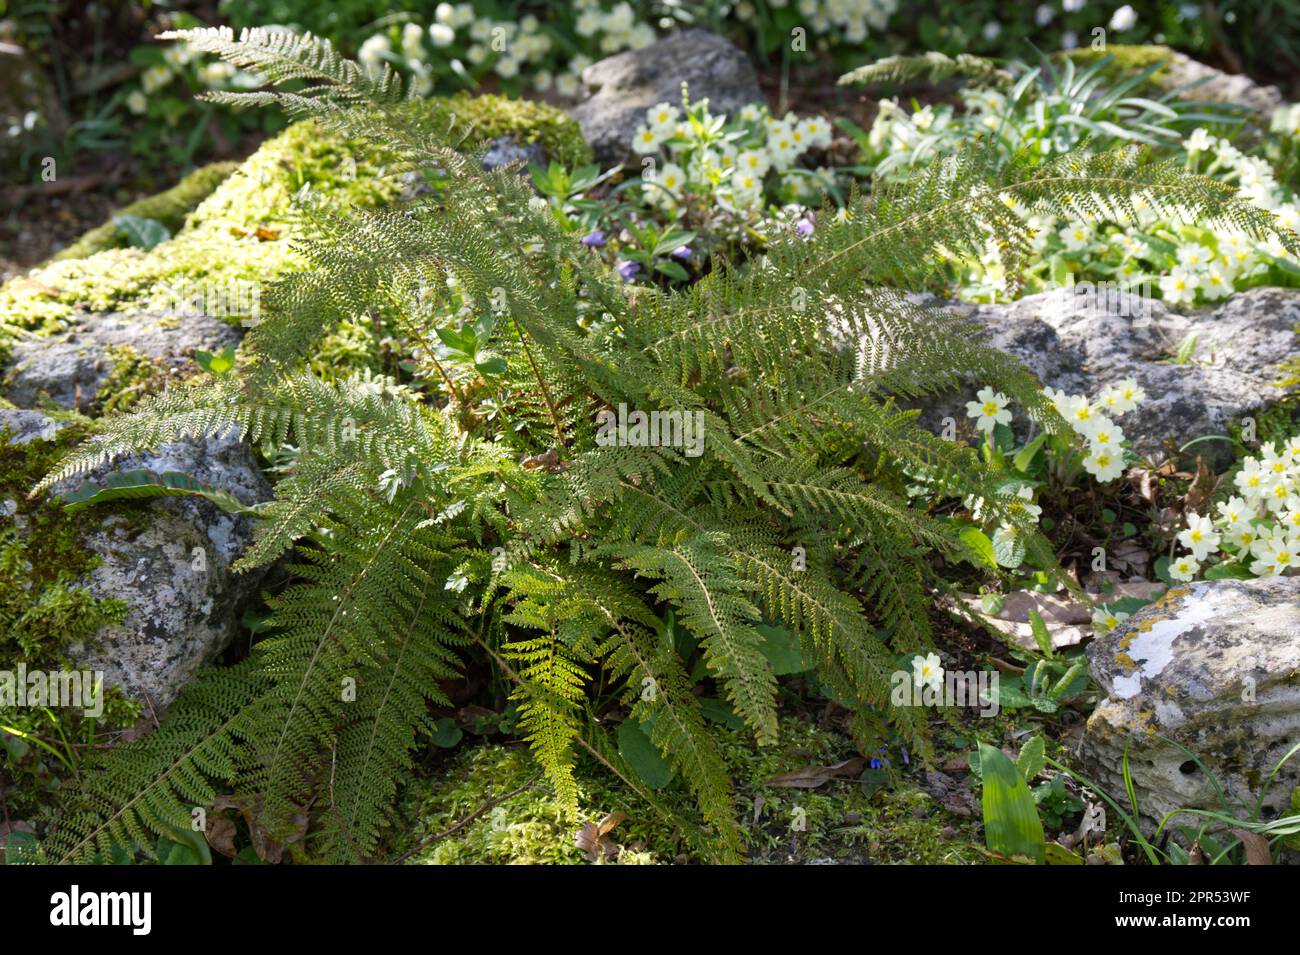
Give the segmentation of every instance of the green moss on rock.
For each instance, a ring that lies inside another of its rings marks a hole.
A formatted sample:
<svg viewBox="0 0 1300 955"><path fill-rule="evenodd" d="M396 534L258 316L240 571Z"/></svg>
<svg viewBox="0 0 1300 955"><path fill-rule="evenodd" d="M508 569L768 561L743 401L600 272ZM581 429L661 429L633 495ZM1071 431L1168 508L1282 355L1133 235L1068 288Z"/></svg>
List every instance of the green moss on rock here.
<svg viewBox="0 0 1300 955"><path fill-rule="evenodd" d="M1095 50L1090 47L1082 47L1054 54L1057 59L1069 59L1078 66L1086 67L1108 56L1112 58L1102 71L1110 82L1121 80L1154 66L1160 67L1152 74L1151 80L1158 84L1161 76L1174 58L1176 52L1167 46L1152 44L1133 45L1119 44L1107 44L1104 50Z"/></svg>
<svg viewBox="0 0 1300 955"><path fill-rule="evenodd" d="M292 197L303 188L332 204L372 209L397 198L402 185L395 176L384 174L391 156L308 121L294 125L265 143L192 210L172 238L148 251L130 248L107 248L79 258L67 255L0 287L0 312L9 324L22 328L55 331L78 309L101 312L168 308L180 292L197 287L219 287L232 296L233 290L269 281L304 264L292 244L303 228L293 210ZM511 132L525 142L539 142L556 161L574 165L591 157L574 120L547 105L491 96L458 96L426 102L422 108L445 114L475 130L467 146ZM94 232L86 237L86 249L101 242Z"/></svg>

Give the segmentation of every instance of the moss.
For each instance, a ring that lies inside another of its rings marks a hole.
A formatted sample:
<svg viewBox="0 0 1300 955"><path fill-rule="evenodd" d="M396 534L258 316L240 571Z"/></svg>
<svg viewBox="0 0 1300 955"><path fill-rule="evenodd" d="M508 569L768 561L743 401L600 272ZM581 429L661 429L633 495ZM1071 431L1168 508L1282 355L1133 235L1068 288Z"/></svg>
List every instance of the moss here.
<svg viewBox="0 0 1300 955"><path fill-rule="evenodd" d="M78 309L102 312L165 308L186 285L218 286L228 293L272 280L304 263L292 245L302 228L293 211L292 196L303 188L335 205L372 208L392 200L400 193L400 181L383 173L392 157L309 122L295 124L260 147L190 212L183 226L172 238L151 250L108 248L80 258L64 257L0 287L0 314L19 328L55 331ZM427 102L421 108L456 116L459 122L473 124L478 140L513 132L526 141L538 141L559 161L574 165L591 158L576 123L565 114L546 105L490 96L459 96Z"/></svg>
<svg viewBox="0 0 1300 955"><path fill-rule="evenodd" d="M473 97L465 92L448 98L445 102L452 112L474 125L476 138L488 140L514 132L524 144L536 142L541 145L548 158L571 169L592 162L592 153L576 121L565 112L542 103L493 95Z"/></svg>
<svg viewBox="0 0 1300 955"><path fill-rule="evenodd" d="M1108 56L1113 59L1101 70L1105 78L1112 84L1154 66L1160 67L1150 76L1150 81L1158 85L1167 65L1173 61L1176 52L1167 46L1151 44L1139 45L1107 44L1104 50L1095 50L1090 47L1082 47L1067 51L1062 51L1053 55L1058 60L1068 59L1078 66L1086 67Z"/></svg>
<svg viewBox="0 0 1300 955"><path fill-rule="evenodd" d="M159 221L173 233L182 227L188 214L239 167L235 162L218 162L202 167L189 174L173 187L160 193L137 201L118 210L114 215L129 215ZM114 222L110 220L86 233L76 242L56 254L51 261L85 258L98 252L123 245Z"/></svg>
<svg viewBox="0 0 1300 955"><path fill-rule="evenodd" d="M103 380L95 396L93 407L101 414L128 411L141 397L161 390L167 381L164 362L139 353L129 345L109 346L106 354L112 367Z"/></svg>
<svg viewBox="0 0 1300 955"><path fill-rule="evenodd" d="M11 670L21 663L31 670L57 671L70 665L63 652L71 643L91 638L102 625L123 620L128 608L120 599L97 599L79 582L100 560L82 546L83 518L67 514L57 500L28 498L29 490L71 446L89 436L91 423L72 412L57 417L67 424L51 440L12 445L7 441L7 428L0 426L0 573L0 666ZM0 722L20 735L0 730L0 769L14 784L8 795L10 813L19 818L39 815L42 804L60 789L61 780L75 771L77 752L66 743L94 732L95 721L83 717L77 709L40 707L0 711ZM140 715L139 705L127 701L115 688L105 692L105 711L98 724L112 726L130 725ZM44 748L36 740L52 740L63 745Z"/></svg>
<svg viewBox="0 0 1300 955"><path fill-rule="evenodd" d="M766 784L773 776L809 765L829 765L857 755L851 740L793 717L784 718L780 745L758 749L742 731L722 735L722 755L736 784L737 810L751 862L762 864L817 860L934 863L979 861L972 822L947 814L926 794L904 780L872 797L855 779L836 780L814 790L780 789ZM573 838L584 823L594 823L616 810L628 816L609 835L622 848L621 863L706 862L685 842L681 830L592 764L579 764L580 819L566 819L544 780L490 809L413 857L420 864L583 864L588 860ZM486 743L469 747L447 758L434 779L418 780L408 787L402 808L407 824L394 846L400 855L431 834L447 831L497 798L526 784L537 768L526 747ZM690 798L677 782L657 794L670 809L690 813Z"/></svg>

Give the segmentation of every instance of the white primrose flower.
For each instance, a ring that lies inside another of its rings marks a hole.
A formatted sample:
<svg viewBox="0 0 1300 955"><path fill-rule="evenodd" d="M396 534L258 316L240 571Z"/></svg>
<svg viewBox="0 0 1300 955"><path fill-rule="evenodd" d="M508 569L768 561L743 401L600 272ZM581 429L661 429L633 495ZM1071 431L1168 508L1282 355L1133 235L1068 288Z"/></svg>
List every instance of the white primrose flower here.
<svg viewBox="0 0 1300 955"><path fill-rule="evenodd" d="M1210 151L1215 148L1216 141L1205 127L1198 127L1190 136L1184 139L1182 144L1185 150L1191 153L1202 153Z"/></svg>
<svg viewBox="0 0 1300 955"><path fill-rule="evenodd" d="M1063 416L1077 433L1087 436L1087 432L1094 426L1096 417L1104 417L1099 410L1092 405L1085 396L1075 395L1066 397L1064 403Z"/></svg>
<svg viewBox="0 0 1300 955"><path fill-rule="evenodd" d="M967 416L975 418L977 429L991 436L997 424L1009 424L1012 419L1012 414L1007 408L1011 400L1003 394L994 392L991 387L986 387L977 392L977 401L966 402Z"/></svg>
<svg viewBox="0 0 1300 955"><path fill-rule="evenodd" d="M1098 414L1091 421L1085 433L1089 452L1105 451L1122 456L1121 444L1124 440L1124 435L1121 429L1104 416Z"/></svg>
<svg viewBox="0 0 1300 955"><path fill-rule="evenodd" d="M767 154L761 150L748 149L739 153L736 158L736 165L739 170L747 172L761 179L767 173L771 166L771 161Z"/></svg>
<svg viewBox="0 0 1300 955"><path fill-rule="evenodd" d="M1196 243L1190 243L1179 247L1177 254L1178 261L1189 268L1196 269L1207 266L1214 259L1214 253L1204 246Z"/></svg>
<svg viewBox="0 0 1300 955"><path fill-rule="evenodd" d="M1083 459L1083 467L1100 482L1105 483L1120 477L1124 472L1123 458L1118 452L1103 451L1093 451Z"/></svg>
<svg viewBox="0 0 1300 955"><path fill-rule="evenodd" d="M1137 13L1132 6L1126 4L1117 9L1112 15L1108 24L1110 30L1121 32L1129 30L1136 26L1138 19Z"/></svg>
<svg viewBox="0 0 1300 955"><path fill-rule="evenodd" d="M1251 554L1257 558L1251 565L1251 572L1258 576L1271 575L1280 575L1293 568L1300 565L1300 537L1292 533L1287 527L1274 528L1267 536L1261 535L1251 547Z"/></svg>
<svg viewBox="0 0 1300 955"><path fill-rule="evenodd" d="M1159 279L1159 286L1165 300L1172 304L1187 304L1193 302L1201 282L1200 277L1184 266L1179 266L1171 270L1169 274Z"/></svg>
<svg viewBox="0 0 1300 955"><path fill-rule="evenodd" d="M633 139L632 148L637 154L644 155L657 152L662 142L671 136L671 130L667 130L649 126L643 124L638 127Z"/></svg>
<svg viewBox="0 0 1300 955"><path fill-rule="evenodd" d="M1072 252L1080 250L1090 242L1092 237L1091 227L1085 222L1076 220L1060 230L1059 235L1067 251Z"/></svg>
<svg viewBox="0 0 1300 955"><path fill-rule="evenodd" d="M942 685L944 677L944 671L937 653L932 652L925 656L915 655L912 661L914 677L914 685L918 688L928 686L937 691Z"/></svg>
<svg viewBox="0 0 1300 955"><path fill-rule="evenodd" d="M1172 579L1184 582L1190 582L1200 572L1200 563L1190 555L1183 555L1172 562L1169 567L1169 574Z"/></svg>
<svg viewBox="0 0 1300 955"><path fill-rule="evenodd" d="M1187 516L1187 528L1177 535L1178 542L1191 551L1196 560L1204 561L1210 553L1218 549L1220 538L1210 518L1201 516L1191 511Z"/></svg>
<svg viewBox="0 0 1300 955"><path fill-rule="evenodd" d="M1094 631L1100 635L1114 630L1119 624L1128 619L1131 614L1113 611L1103 604L1092 612L1092 623Z"/></svg>
<svg viewBox="0 0 1300 955"><path fill-rule="evenodd" d="M1107 411L1116 415L1122 415L1136 409L1139 403L1145 400L1146 395L1141 386L1131 377L1106 387L1099 395L1098 402Z"/></svg>
<svg viewBox="0 0 1300 955"><path fill-rule="evenodd" d="M1257 510L1242 497L1234 495L1227 500L1216 505L1216 509L1219 514L1219 520L1230 528L1237 525L1248 522L1257 515Z"/></svg>
<svg viewBox="0 0 1300 955"><path fill-rule="evenodd" d="M680 110L667 102L662 102L646 111L646 122L654 130L667 132L670 136L680 118Z"/></svg>
<svg viewBox="0 0 1300 955"><path fill-rule="evenodd" d="M1234 478L1234 482L1247 501L1256 502L1262 500L1266 492L1266 483L1268 476L1258 461L1253 458L1247 458Z"/></svg>

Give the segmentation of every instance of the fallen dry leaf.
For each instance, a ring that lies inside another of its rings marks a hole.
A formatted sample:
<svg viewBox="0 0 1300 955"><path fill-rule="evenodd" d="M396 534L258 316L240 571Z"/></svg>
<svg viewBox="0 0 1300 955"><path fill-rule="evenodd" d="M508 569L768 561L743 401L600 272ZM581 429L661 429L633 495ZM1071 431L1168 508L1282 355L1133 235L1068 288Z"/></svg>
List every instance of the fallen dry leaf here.
<svg viewBox="0 0 1300 955"><path fill-rule="evenodd" d="M966 608L1004 637L1012 645L1031 650L1036 649L1028 614L1032 609L1040 615L1050 634L1054 650L1078 645L1091 636L1091 609L1065 596L1043 594L1030 591L1016 591L1005 595L1002 609L995 615L984 614L980 596L961 593L960 598Z"/></svg>
<svg viewBox="0 0 1300 955"><path fill-rule="evenodd" d="M586 823L574 835L575 845L584 852L590 862L614 862L621 852L622 847L608 838L608 834L620 823L627 818L623 812L614 812L607 815L598 823Z"/></svg>
<svg viewBox="0 0 1300 955"><path fill-rule="evenodd" d="M1242 841L1245 851L1247 865L1272 865L1272 859L1268 840L1260 834L1238 828L1234 828L1229 831Z"/></svg>
<svg viewBox="0 0 1300 955"><path fill-rule="evenodd" d="M765 785L777 788L815 789L835 779L858 776L865 769L866 761L858 756L830 766L807 766L772 777L766 781Z"/></svg>

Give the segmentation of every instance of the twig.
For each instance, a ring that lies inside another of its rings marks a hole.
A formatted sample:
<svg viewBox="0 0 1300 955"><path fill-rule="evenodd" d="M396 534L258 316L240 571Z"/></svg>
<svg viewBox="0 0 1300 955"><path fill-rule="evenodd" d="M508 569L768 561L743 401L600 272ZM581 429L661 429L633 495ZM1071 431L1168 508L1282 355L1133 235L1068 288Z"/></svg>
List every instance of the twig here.
<svg viewBox="0 0 1300 955"><path fill-rule="evenodd" d="M403 863L432 844L457 832L466 827L496 806L531 788L541 777L542 771L538 770L525 783L513 790L499 797L489 799L475 811L451 826L430 836L396 860L395 865Z"/></svg>

